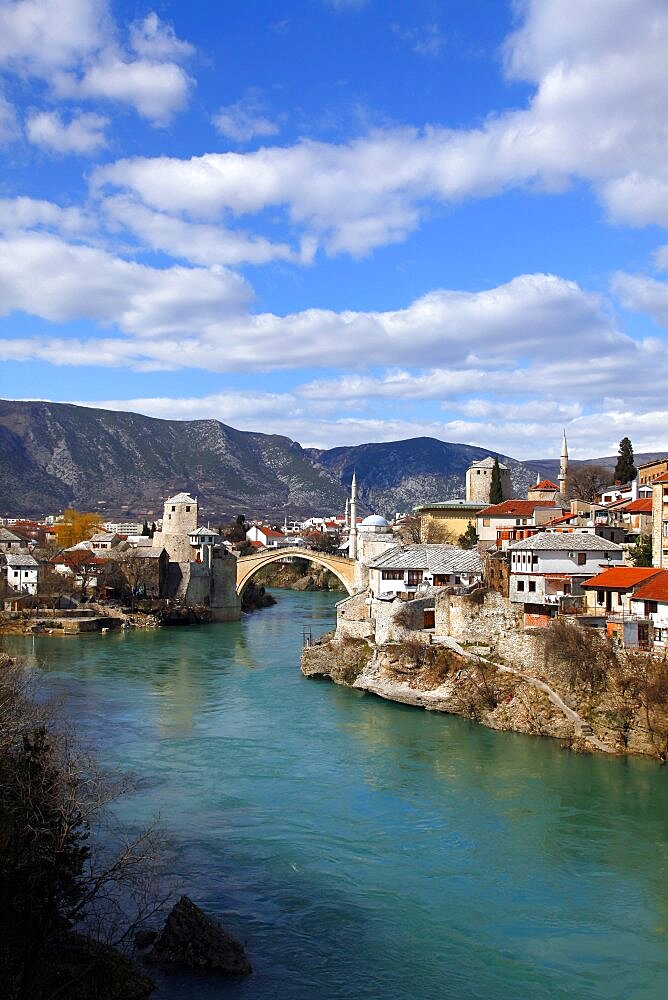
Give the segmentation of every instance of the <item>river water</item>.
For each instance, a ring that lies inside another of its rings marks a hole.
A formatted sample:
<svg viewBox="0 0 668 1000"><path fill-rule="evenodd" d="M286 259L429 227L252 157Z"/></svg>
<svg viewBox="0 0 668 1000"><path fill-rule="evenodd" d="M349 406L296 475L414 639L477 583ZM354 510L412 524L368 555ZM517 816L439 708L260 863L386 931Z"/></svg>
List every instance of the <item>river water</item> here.
<svg viewBox="0 0 668 1000"><path fill-rule="evenodd" d="M490 731L456 718L427 713L300 676L301 624L311 625L315 634L332 627L335 596L281 591L278 604L233 624L84 637L5 640L7 649L33 656L48 672L48 685L64 696L65 706L107 767L130 769L142 780L142 790L123 802L119 813L127 826L139 826L159 812L168 840L167 868L183 882L184 891L246 941L255 975L232 985L188 978L161 980L159 996L171 1000L345 998L523 998L629 998L635 1000L668 996L668 772L649 760L570 756L556 741Z"/></svg>

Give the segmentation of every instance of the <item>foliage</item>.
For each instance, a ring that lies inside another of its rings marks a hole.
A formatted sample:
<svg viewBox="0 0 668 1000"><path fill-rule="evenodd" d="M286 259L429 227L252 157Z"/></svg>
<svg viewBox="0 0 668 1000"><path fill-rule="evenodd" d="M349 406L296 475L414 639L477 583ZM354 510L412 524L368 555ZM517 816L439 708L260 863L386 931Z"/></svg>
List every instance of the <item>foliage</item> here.
<svg viewBox="0 0 668 1000"><path fill-rule="evenodd" d="M652 567L653 563L652 540L651 534L642 534L639 538L636 544L630 550L630 554L633 565L637 567Z"/></svg>
<svg viewBox="0 0 668 1000"><path fill-rule="evenodd" d="M151 830L125 843L117 855L98 848L95 831L108 804L128 789L124 782L113 785L103 779L93 762L58 722L53 709L37 696L21 668L4 664L0 670L0 906L0 965L4 997L37 1000L55 995L82 996L67 979L62 984L64 953L72 953L75 941L103 941L120 945L140 922L155 911L157 904L151 892L157 859L157 840ZM77 977L91 974L91 966L76 971Z"/></svg>
<svg viewBox="0 0 668 1000"><path fill-rule="evenodd" d="M305 539L309 541L315 550L327 553L332 553L336 551L339 543L339 539L338 535L334 535L321 531L314 530L305 534Z"/></svg>
<svg viewBox="0 0 668 1000"><path fill-rule="evenodd" d="M87 596L89 585L100 571L100 567L96 563L96 558L94 553L88 549L74 549L63 554L63 559L66 566L70 569L80 588L80 596L83 601Z"/></svg>
<svg viewBox="0 0 668 1000"><path fill-rule="evenodd" d="M635 479L637 475L637 469L634 464L634 458L632 445L629 437L624 437L620 442L617 462L615 467L614 476L615 480L623 484L631 481Z"/></svg>
<svg viewBox="0 0 668 1000"><path fill-rule="evenodd" d="M465 531L459 536L458 543L461 548L466 549L472 549L477 545L478 537L474 525L470 522L469 522Z"/></svg>
<svg viewBox="0 0 668 1000"><path fill-rule="evenodd" d="M504 498L498 456L495 456L491 479L490 492L490 504L497 504L503 502Z"/></svg>
<svg viewBox="0 0 668 1000"><path fill-rule="evenodd" d="M67 548L90 538L97 532L101 530L101 520L97 514L90 512L82 512L72 508L64 510L63 520L54 525L58 545L63 548Z"/></svg>
<svg viewBox="0 0 668 1000"><path fill-rule="evenodd" d="M235 545L246 543L246 531L245 516L241 513L229 524L223 528L222 533L225 539Z"/></svg>
<svg viewBox="0 0 668 1000"><path fill-rule="evenodd" d="M603 466L593 464L576 466L569 470L568 484L569 488L569 497L589 502L594 502L601 492L613 482L613 474Z"/></svg>
<svg viewBox="0 0 668 1000"><path fill-rule="evenodd" d="M562 679L569 688L583 687L592 693L600 691L606 686L609 672L618 661L617 651L608 637L599 633L595 629L586 628L557 619L552 622L546 634L545 645L546 665Z"/></svg>

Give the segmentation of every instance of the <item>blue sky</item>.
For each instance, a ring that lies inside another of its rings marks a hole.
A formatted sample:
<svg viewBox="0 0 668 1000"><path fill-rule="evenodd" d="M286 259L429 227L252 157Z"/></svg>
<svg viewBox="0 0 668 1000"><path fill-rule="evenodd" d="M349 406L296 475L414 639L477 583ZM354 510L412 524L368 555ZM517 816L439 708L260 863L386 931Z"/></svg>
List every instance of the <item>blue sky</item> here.
<svg viewBox="0 0 668 1000"><path fill-rule="evenodd" d="M70 401L178 418L216 417L238 428L286 434L305 445L332 446L425 435L484 446L522 458L557 455L564 425L575 458L615 452L621 436L630 436L637 451L668 448L668 6L664 0L454 0L449 1L311 0L241 4L85 0L0 0L0 139L3 153L0 192L0 395Z"/></svg>

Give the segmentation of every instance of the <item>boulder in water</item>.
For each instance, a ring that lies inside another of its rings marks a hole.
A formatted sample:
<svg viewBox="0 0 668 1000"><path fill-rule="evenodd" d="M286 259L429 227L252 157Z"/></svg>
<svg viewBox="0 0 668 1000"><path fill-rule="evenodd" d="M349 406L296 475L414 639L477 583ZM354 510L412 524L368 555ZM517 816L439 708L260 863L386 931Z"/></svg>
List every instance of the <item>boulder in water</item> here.
<svg viewBox="0 0 668 1000"><path fill-rule="evenodd" d="M215 920L206 914L186 896L182 896L170 912L151 950L145 957L146 961L164 968L186 967L194 970L216 972L228 975L246 975L252 973L252 967L245 954L244 947Z"/></svg>

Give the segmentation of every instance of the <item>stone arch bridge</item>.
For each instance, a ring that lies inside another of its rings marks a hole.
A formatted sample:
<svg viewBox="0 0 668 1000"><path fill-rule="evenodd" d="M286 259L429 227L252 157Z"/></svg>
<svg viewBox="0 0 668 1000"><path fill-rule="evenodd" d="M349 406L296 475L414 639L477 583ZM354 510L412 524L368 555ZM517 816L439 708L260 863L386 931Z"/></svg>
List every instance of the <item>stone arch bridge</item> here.
<svg viewBox="0 0 668 1000"><path fill-rule="evenodd" d="M350 596L355 592L354 582L355 566L355 560L322 552L316 552L305 548L296 547L271 550L264 550L258 553L237 558L237 568L236 593L240 597L244 588L251 578L262 568L270 563L283 561L294 558L301 558L324 567L334 574L345 587Z"/></svg>

